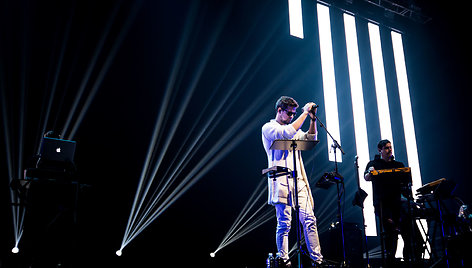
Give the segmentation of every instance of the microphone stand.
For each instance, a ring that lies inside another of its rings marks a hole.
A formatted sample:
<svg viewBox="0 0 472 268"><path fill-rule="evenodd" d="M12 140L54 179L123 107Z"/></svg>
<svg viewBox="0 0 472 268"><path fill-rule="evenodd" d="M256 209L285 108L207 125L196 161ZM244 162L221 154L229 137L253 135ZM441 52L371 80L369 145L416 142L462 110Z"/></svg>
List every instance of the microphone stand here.
<svg viewBox="0 0 472 268"><path fill-rule="evenodd" d="M312 113L313 117L314 115L315 120L319 122L320 126L324 129L330 138L331 138L333 142L332 147L334 150L335 156L335 160L336 160L336 154L336 149L339 149L344 156L345 152L344 151L338 142L337 141L331 134L327 129L325 125L320 121L316 114ZM335 169L336 173L338 170L337 165L337 161L336 161L335 162Z"/></svg>
<svg viewBox="0 0 472 268"><path fill-rule="evenodd" d="M343 217L341 209L341 197L344 192L344 181L342 180L336 180L337 190L337 196L338 214L339 222L341 227L342 247L343 257L343 261L341 267L347 267L346 261L345 240L344 234ZM339 149L344 156L345 152L344 151L338 142L331 134L323 123L319 119L315 113L310 111L311 113L314 117L319 123L321 127L325 130L329 137L332 139L333 143L331 146L334 150L335 164L335 173L338 174L338 168L336 156L336 149ZM343 193L340 193L339 184L339 182L341 182L343 187Z"/></svg>

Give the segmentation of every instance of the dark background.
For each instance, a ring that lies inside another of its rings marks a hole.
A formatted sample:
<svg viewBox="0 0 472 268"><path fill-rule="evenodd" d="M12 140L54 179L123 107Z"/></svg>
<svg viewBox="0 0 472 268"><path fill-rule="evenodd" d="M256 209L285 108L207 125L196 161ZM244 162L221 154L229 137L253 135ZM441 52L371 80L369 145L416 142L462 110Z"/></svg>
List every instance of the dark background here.
<svg viewBox="0 0 472 268"><path fill-rule="evenodd" d="M27 228L20 246L20 254L13 255L10 251L14 244L9 186L8 157L15 180L36 153L42 132L48 130L64 131L64 137L77 141L76 164L83 187L79 194L78 223L75 227L72 250L67 250L68 262L90 267L99 265L137 267L150 263L158 267L173 261L172 267L183 267L193 263L203 266L226 267L262 267L268 252L275 252L275 219L269 220L257 229L224 248L212 260L209 256L218 246L260 181L260 170L266 167L266 159L260 138L260 127L274 116L273 105L280 95L291 95L302 105L312 99L323 105L321 73L314 1L303 1L305 40L289 36L287 1L1 1L0 6L0 77L2 126L0 163L2 228L0 234L0 265L15 267L28 262L30 253L21 251L23 240L28 241ZM454 193L470 205L467 129L471 125L469 73L470 49L466 39L470 30L465 7L422 1L415 2L431 20L424 24L396 16L387 18L377 9L368 7L359 0L351 4L340 2L334 4L380 22L383 30L390 26L403 32L405 52L423 183L443 178L454 180L458 186ZM124 249L121 259L114 254L120 246L158 115L164 119L157 132L161 137L155 148L154 163L170 135L170 143L152 188L156 188L166 173L201 133L206 138L191 157L173 187L198 165L209 166L180 197ZM339 169L346 179L346 221L360 223L360 210L349 205L357 185L352 159L356 156L350 102L340 106L341 137L346 155ZM325 233L336 214L335 190L313 189L320 233ZM312 187L322 173L334 169L327 159L326 134L320 130L318 150L305 154L305 160ZM338 83L339 100L350 100L347 80ZM47 238L43 247L64 248L61 244L54 244L55 238ZM338 79L347 68L345 63L335 63ZM371 154L375 153L376 135L369 138ZM342 53L342 42L333 42L335 53ZM406 158L405 149L397 149L397 159ZM72 116L70 126L64 130L70 112ZM394 109L392 122L400 121ZM75 99L79 107L71 113ZM265 203L265 192L257 204ZM320 108L319 117L324 120L324 112ZM84 80L83 95L78 94ZM210 129L202 129L210 121ZM367 106L374 101L366 98ZM341 11L332 9L334 16Z"/></svg>

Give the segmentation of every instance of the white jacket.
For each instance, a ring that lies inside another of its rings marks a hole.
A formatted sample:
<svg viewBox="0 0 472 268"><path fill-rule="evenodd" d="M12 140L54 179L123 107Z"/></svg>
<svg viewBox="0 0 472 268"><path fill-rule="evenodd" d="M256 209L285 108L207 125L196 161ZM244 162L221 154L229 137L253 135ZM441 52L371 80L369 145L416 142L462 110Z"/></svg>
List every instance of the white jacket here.
<svg viewBox="0 0 472 268"><path fill-rule="evenodd" d="M316 140L316 134L309 134L300 130L296 131L291 124L287 125L281 125L274 119L273 119L262 127L262 141L267 155L268 163L268 167L279 166L286 167L293 171L293 158L292 151L274 150L269 149L273 142L278 139L284 139L288 140L292 139L299 140ZM294 188L293 179L288 176L281 176L275 179L268 178L268 203L272 205L275 204L280 203L294 206L293 199ZM307 187L309 197L312 207L314 207L314 202L301 155L301 151L296 151L297 175L298 176L297 185L299 193L305 187Z"/></svg>

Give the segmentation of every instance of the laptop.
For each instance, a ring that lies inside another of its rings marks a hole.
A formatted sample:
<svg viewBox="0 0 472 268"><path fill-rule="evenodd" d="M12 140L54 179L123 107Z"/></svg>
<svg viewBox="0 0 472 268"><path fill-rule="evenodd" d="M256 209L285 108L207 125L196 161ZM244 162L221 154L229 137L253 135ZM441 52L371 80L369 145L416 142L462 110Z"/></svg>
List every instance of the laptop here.
<svg viewBox="0 0 472 268"><path fill-rule="evenodd" d="M73 162L74 158L76 143L75 141L66 140L53 138L44 137L42 140L40 150L40 155L42 159L46 160L62 162Z"/></svg>

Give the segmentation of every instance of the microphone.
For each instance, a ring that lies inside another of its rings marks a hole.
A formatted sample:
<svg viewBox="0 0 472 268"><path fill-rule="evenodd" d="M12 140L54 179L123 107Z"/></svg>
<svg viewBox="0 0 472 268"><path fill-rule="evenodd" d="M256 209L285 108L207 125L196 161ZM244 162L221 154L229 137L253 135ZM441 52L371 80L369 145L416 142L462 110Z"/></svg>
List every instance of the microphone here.
<svg viewBox="0 0 472 268"><path fill-rule="evenodd" d="M315 114L315 109L319 107L320 106L316 104L314 105L313 105L309 112L313 114Z"/></svg>

